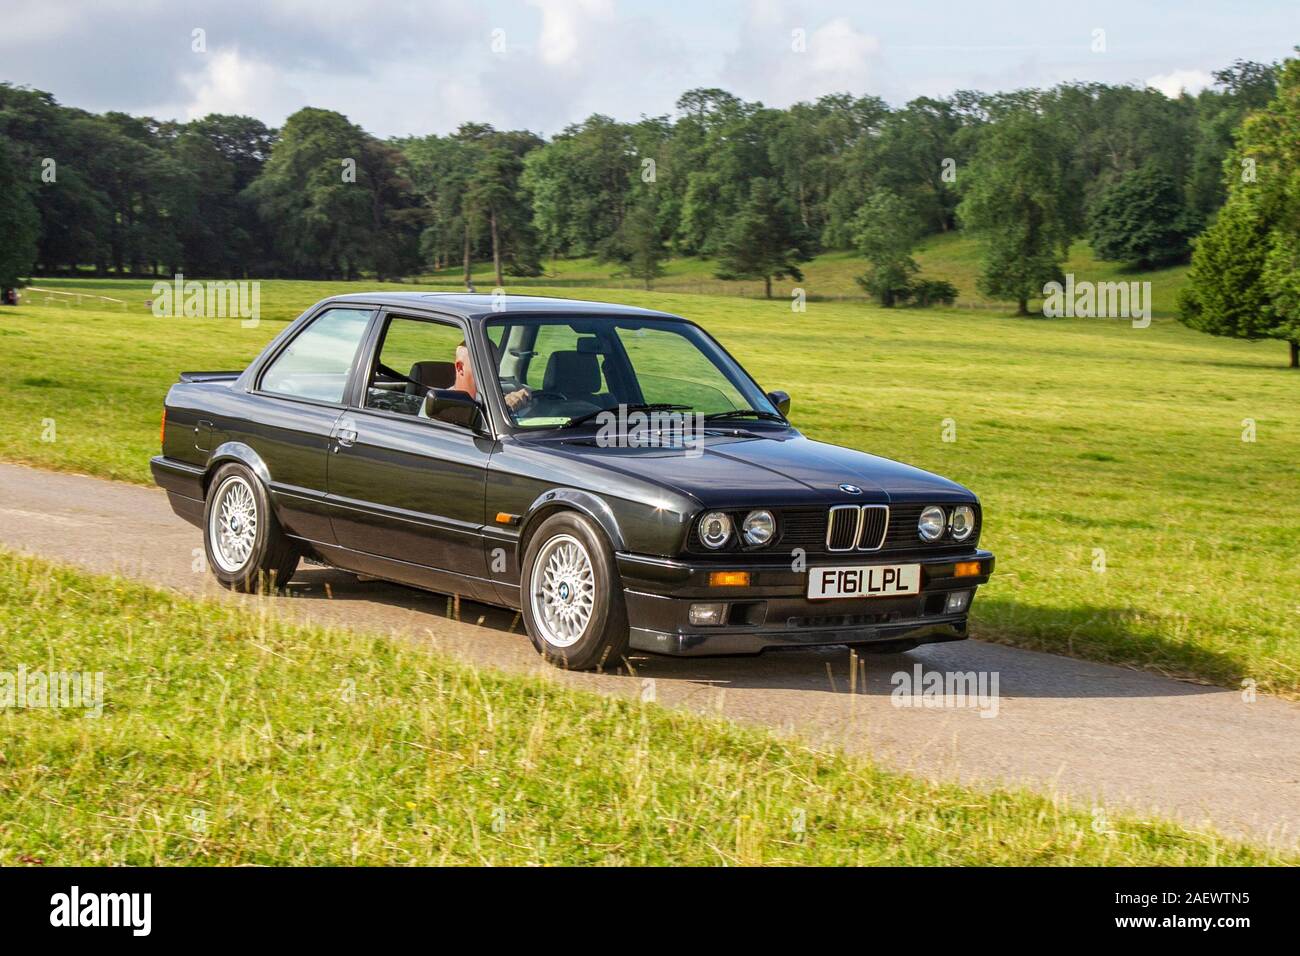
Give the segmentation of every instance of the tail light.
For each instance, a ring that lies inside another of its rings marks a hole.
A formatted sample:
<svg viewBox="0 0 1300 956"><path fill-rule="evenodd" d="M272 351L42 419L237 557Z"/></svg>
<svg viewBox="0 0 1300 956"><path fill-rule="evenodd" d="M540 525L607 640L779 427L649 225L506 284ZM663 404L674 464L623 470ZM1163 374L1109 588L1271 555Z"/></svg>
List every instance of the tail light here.
<svg viewBox="0 0 1300 956"><path fill-rule="evenodd" d="M166 406L163 407L159 433L160 441L160 446L165 447L166 415Z"/></svg>

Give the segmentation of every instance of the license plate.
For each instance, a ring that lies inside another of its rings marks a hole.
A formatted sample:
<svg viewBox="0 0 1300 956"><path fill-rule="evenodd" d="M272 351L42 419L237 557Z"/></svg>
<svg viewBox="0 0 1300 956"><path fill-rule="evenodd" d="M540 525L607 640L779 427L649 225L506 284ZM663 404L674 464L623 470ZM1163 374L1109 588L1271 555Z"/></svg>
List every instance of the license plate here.
<svg viewBox="0 0 1300 956"><path fill-rule="evenodd" d="M812 599L824 599L870 597L889 597L918 594L920 590L920 564L907 564L903 565L865 565L810 568L808 574L807 598Z"/></svg>

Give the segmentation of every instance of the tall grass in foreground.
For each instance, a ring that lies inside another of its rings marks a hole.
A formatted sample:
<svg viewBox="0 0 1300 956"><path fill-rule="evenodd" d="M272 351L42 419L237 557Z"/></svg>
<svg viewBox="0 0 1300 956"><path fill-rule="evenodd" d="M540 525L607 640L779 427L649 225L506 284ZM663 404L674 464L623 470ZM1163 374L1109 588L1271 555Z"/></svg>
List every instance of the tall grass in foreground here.
<svg viewBox="0 0 1300 956"><path fill-rule="evenodd" d="M934 785L724 722L559 687L549 681L472 668L389 638L287 624L269 613L197 601L0 552L0 669L104 671L106 700L102 718L87 720L79 710L0 709L0 864L1248 864L1286 862L1278 855L1165 823L1118 817L1099 829L1091 814L1027 793Z"/></svg>

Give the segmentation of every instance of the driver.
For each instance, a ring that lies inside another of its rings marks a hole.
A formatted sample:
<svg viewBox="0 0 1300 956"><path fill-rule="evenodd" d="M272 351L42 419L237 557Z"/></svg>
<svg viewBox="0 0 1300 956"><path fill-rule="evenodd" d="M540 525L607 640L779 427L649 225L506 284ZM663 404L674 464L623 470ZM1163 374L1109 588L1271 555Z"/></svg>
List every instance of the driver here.
<svg viewBox="0 0 1300 956"><path fill-rule="evenodd" d="M455 379L451 389L467 392L471 397L477 398L477 388L467 346L463 340L455 349ZM503 399L508 409L512 412L517 411L531 400L531 390L525 386L504 394Z"/></svg>

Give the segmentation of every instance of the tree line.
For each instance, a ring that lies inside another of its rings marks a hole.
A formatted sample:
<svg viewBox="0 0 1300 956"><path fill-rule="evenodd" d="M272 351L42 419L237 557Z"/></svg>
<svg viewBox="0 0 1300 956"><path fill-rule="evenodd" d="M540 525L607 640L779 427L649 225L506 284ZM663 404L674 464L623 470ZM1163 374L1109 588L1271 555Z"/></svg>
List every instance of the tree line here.
<svg viewBox="0 0 1300 956"><path fill-rule="evenodd" d="M495 281L540 275L548 258L593 256L650 285L670 255L713 258L718 276L760 279L802 276L800 265L821 250L853 249L865 260L860 285L881 303L950 301L956 291L940 277L921 277L911 252L925 235L962 228L982 239L981 293L1026 307L1048 281L1058 280L1070 240L1086 236L1097 256L1147 268L1187 260L1196 237L1227 216L1239 225L1219 242L1226 256L1261 219L1284 221L1289 207L1277 197L1235 201L1238 163L1261 135L1296 135L1252 121L1287 96L1295 66L1239 61L1216 73L1213 87L1174 99L1146 87L1085 83L989 94L966 90L893 108L877 97L837 94L776 110L713 88L683 93L673 114L625 122L596 114L547 140L531 132L468 123L452 134L379 140L337 112L306 107L274 130L252 117L215 115L184 123L66 108L47 93L0 83L0 281L93 268L98 275L190 274L227 277L392 278L458 266L469 282L471 262L492 261ZM1186 302L1188 320L1220 324L1226 306L1204 293ZM1270 239L1272 257L1252 274L1279 274L1295 246ZM1285 290L1269 309L1296 314ZM1206 251L1193 273L1210 274Z"/></svg>

